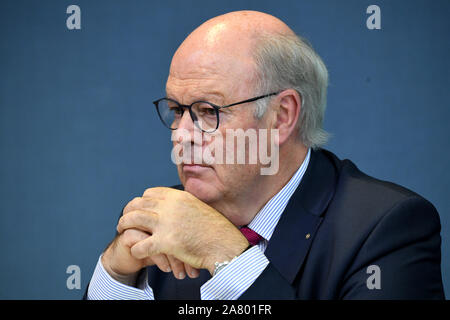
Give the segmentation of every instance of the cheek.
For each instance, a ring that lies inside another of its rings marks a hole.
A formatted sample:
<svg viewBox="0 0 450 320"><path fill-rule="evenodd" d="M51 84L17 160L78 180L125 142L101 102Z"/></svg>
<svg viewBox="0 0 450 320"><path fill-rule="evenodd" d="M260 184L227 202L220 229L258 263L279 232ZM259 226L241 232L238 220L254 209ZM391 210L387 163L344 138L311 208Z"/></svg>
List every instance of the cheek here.
<svg viewBox="0 0 450 320"><path fill-rule="evenodd" d="M245 130L249 128L257 128L258 120L254 116L254 106L250 104L241 104L243 105L232 106L233 110L230 112L224 113L226 112L221 113L219 117L220 124L218 129L224 134L226 133L225 129L241 129Z"/></svg>
<svg viewBox="0 0 450 320"><path fill-rule="evenodd" d="M221 165L216 167L216 176L218 181L222 185L221 189L229 191L232 190L238 190L240 186L244 186L248 185L250 181L253 181L255 176L259 171L258 167L254 165L233 164L231 165Z"/></svg>

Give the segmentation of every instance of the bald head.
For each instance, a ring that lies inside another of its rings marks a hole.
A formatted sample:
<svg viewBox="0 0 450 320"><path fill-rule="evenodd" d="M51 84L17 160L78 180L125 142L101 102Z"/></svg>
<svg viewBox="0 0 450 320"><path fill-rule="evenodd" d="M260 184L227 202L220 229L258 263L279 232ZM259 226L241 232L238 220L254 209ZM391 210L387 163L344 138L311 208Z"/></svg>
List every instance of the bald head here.
<svg viewBox="0 0 450 320"><path fill-rule="evenodd" d="M230 49L238 47L245 47L261 34L268 34L273 33L291 35L295 33L283 22L274 16L265 13L254 11L237 11L215 17L202 24L189 35L180 47L181 50L185 45L196 44L200 43L208 48L212 49L218 45L220 46L224 43L228 45Z"/></svg>
<svg viewBox="0 0 450 320"><path fill-rule="evenodd" d="M176 60L184 60L192 54L199 53L214 55L220 54L224 56L232 56L233 59L239 59L247 62L250 57L252 48L260 35L273 33L280 34L293 35L294 33L283 21L271 15L265 13L254 11L235 11L218 16L207 21L194 30L183 42L178 49L174 56L174 62L179 62Z"/></svg>

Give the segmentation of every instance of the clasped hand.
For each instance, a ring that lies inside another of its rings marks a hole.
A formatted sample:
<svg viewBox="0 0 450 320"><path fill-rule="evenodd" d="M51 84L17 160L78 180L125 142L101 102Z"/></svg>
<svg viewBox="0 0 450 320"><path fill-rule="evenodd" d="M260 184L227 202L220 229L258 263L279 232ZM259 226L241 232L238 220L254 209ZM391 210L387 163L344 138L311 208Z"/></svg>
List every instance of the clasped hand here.
<svg viewBox="0 0 450 320"><path fill-rule="evenodd" d="M104 253L103 261L107 270L120 277L135 273L146 266L155 265L164 272L173 272L176 278L183 279L186 272L192 278L199 276L198 269L207 269L212 275L215 262L229 260L243 252L248 246L248 241L236 227L229 220L216 210L187 192L169 188L159 187L147 189L142 196L132 200L125 208L117 226L118 236Z"/></svg>

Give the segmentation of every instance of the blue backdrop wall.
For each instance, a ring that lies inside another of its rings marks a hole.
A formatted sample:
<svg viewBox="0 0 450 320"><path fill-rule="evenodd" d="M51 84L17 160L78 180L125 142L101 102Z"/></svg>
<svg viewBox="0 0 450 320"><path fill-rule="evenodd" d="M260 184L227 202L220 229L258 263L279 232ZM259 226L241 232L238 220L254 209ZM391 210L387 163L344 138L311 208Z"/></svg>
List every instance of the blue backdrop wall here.
<svg viewBox="0 0 450 320"><path fill-rule="evenodd" d="M114 235L116 222L121 209L127 202L151 186L176 184L178 180L170 155L170 134L159 122L151 101L164 95L164 88L171 56L184 38L203 21L229 11L251 9L270 13L284 20L293 30L309 39L329 67L330 83L325 128L334 135L327 147L342 158L349 158L368 174L406 186L430 200L440 212L442 227L442 267L447 295L450 294L450 196L449 149L450 89L450 1L319 0L311 1L253 1L247 0L225 1L3 1L0 5L0 201L0 299L79 299L88 283L99 255ZM367 7L375 3L381 8L381 30L370 30L366 27ZM81 9L81 30L70 30L66 27L67 7L76 3ZM81 290L66 288L66 267L77 264L81 270Z"/></svg>

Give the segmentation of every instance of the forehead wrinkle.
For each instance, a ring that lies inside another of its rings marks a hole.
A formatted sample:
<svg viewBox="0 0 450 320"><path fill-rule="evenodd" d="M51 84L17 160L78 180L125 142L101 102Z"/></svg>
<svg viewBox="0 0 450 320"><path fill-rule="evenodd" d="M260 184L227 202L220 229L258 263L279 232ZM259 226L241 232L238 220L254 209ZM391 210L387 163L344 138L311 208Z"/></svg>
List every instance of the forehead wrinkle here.
<svg viewBox="0 0 450 320"><path fill-rule="evenodd" d="M196 67L190 66L190 69L179 71L171 69L168 80L174 79L183 81L184 80L222 80L227 78L222 75L215 69L210 67L204 66L200 66Z"/></svg>
<svg viewBox="0 0 450 320"><path fill-rule="evenodd" d="M192 79L178 80L174 79L168 81L166 87L166 93L168 97L172 97L176 100L179 98L180 102L185 101L192 103L196 101L206 100L215 104L222 105L225 99L225 94L221 90L217 88L216 79Z"/></svg>
<svg viewBox="0 0 450 320"><path fill-rule="evenodd" d="M233 100L235 100L234 94L241 95L245 88L252 88L255 77L254 72L254 66L252 61L231 61L228 59L223 59L221 63L216 62L206 59L195 64L185 63L179 60L172 65L166 85L166 91L173 94L177 93L172 91L185 91L183 87L189 87L195 90L200 90L205 93L210 92L218 93L221 97Z"/></svg>
<svg viewBox="0 0 450 320"><path fill-rule="evenodd" d="M222 52L213 50L208 52L203 49L191 48L192 49L180 50L174 56L168 74L180 79L191 78L209 78L229 76L229 71L237 62L236 57L225 54Z"/></svg>

